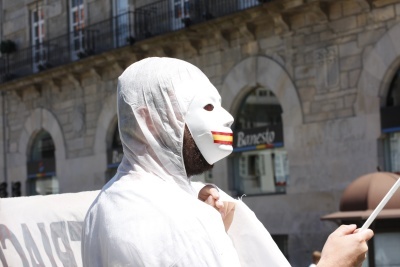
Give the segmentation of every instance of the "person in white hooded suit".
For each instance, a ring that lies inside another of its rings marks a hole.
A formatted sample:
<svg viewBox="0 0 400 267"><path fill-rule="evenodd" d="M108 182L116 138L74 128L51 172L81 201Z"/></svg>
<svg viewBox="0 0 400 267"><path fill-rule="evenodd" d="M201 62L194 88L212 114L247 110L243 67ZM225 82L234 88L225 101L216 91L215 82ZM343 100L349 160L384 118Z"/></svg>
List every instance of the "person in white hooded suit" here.
<svg viewBox="0 0 400 267"><path fill-rule="evenodd" d="M254 214L242 201L233 199L222 191L190 181L190 177L210 169L214 163L230 154L232 150L232 132L230 128L234 118L222 107L219 92L198 68L185 61L169 58L148 58L132 64L119 78L117 99L119 131L124 152L124 156L115 176L103 188L87 213L83 227L82 246L83 267L116 266L205 266L218 267L253 266L285 267L290 265L276 245L268 232ZM367 249L366 241L374 235L370 229L353 235L356 226L343 226L331 234L325 246L325 262L323 250L320 266L353 266L360 263ZM342 253L332 252L339 248L348 250Z"/></svg>

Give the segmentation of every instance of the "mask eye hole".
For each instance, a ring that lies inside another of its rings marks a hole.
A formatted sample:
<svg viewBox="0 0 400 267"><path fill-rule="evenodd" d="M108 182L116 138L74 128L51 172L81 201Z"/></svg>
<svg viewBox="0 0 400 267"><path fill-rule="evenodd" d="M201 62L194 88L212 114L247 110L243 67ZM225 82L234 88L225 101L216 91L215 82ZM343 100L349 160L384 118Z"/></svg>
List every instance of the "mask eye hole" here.
<svg viewBox="0 0 400 267"><path fill-rule="evenodd" d="M208 105L204 106L204 109L207 111L212 111L214 108L215 107L211 104L206 104Z"/></svg>

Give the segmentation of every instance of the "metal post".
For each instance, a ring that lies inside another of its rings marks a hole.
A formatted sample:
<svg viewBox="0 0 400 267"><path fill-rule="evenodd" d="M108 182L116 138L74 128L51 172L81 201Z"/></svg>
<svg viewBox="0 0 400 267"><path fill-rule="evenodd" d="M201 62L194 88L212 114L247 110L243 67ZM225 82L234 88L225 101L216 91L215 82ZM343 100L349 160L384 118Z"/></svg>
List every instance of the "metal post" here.
<svg viewBox="0 0 400 267"><path fill-rule="evenodd" d="M8 182L7 169L7 155L6 136L6 116L5 111L6 113L5 103L6 105L5 97L6 93L3 91L1 92L2 102L2 114L3 120L2 118L3 140L3 164L4 164L3 168L4 182Z"/></svg>
<svg viewBox="0 0 400 267"><path fill-rule="evenodd" d="M3 12L4 14L3 9L3 5L2 0L0 0L0 42L3 38L3 17L4 19Z"/></svg>

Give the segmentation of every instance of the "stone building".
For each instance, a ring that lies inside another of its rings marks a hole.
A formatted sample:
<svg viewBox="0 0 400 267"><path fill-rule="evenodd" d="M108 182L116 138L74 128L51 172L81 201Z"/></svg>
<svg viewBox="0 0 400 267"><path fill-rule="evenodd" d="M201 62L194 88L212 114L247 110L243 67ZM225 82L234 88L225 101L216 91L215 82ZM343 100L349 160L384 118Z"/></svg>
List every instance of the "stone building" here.
<svg viewBox="0 0 400 267"><path fill-rule="evenodd" d="M273 236L293 266L307 266L312 250L321 249L329 233L337 226L333 223L319 220L321 216L337 210L342 192L357 177L378 169L395 172L400 170L400 0L163 0L159 1L145 0L0 0L0 36L1 44L0 71L0 156L0 182L6 182L9 196L20 183L22 195L61 193L100 189L116 170L122 154L117 128L116 111L116 89L118 76L132 63L149 56L165 56L183 59L198 66L218 89L222 97L223 106L235 116L235 150L229 158L220 162L201 179L214 183L235 196L247 195L243 199L254 211ZM400 260L389 258L390 263ZM399 248L400 240L394 241Z"/></svg>

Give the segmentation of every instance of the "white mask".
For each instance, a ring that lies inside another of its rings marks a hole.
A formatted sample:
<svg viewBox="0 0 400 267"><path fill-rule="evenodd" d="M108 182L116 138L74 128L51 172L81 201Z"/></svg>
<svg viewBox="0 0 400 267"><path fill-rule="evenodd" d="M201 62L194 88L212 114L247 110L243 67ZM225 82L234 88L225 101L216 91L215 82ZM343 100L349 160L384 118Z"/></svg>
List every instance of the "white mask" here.
<svg viewBox="0 0 400 267"><path fill-rule="evenodd" d="M196 83L185 83L180 86L190 86L194 91L198 92L190 104L185 117L185 121L190 131L195 142L206 161L211 165L229 155L233 150L233 134L230 128L234 120L232 116L221 106L221 98L217 90L207 79L203 81L196 81Z"/></svg>

